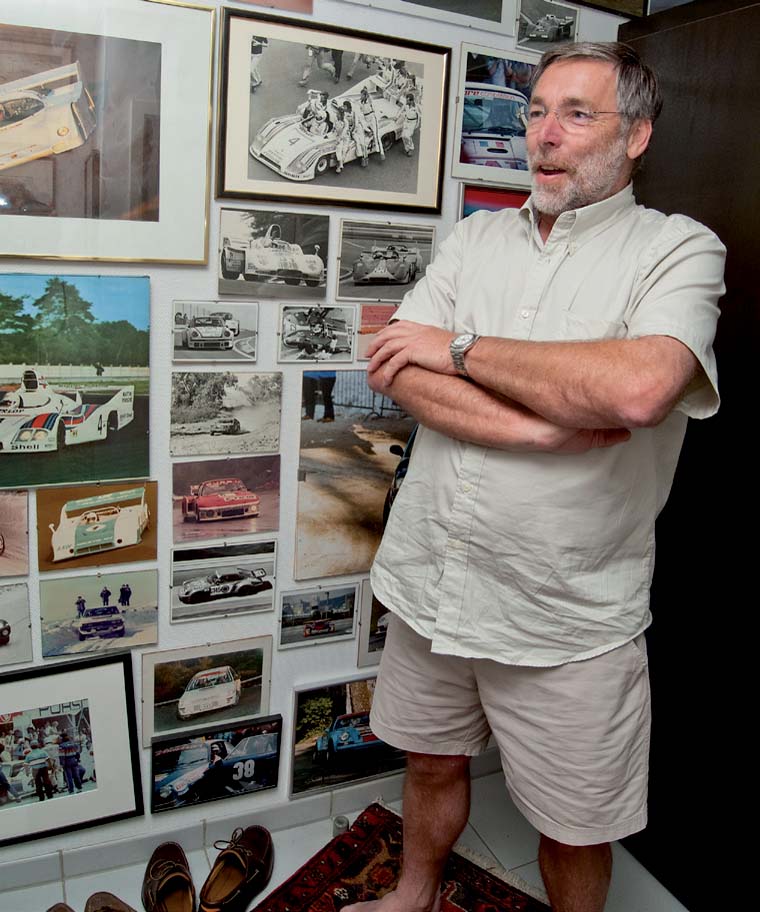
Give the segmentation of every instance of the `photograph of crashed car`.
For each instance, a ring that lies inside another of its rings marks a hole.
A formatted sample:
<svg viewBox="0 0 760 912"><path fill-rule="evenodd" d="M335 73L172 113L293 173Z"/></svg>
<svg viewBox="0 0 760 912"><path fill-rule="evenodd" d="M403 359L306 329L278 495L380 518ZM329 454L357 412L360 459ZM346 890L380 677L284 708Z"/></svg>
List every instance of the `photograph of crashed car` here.
<svg viewBox="0 0 760 912"><path fill-rule="evenodd" d="M259 306L257 302L251 302L230 304L226 302L175 300L173 304L173 361L204 362L255 361L257 357L258 324Z"/></svg>
<svg viewBox="0 0 760 912"><path fill-rule="evenodd" d="M353 638L355 634L358 583L310 590L291 591L282 593L280 611L278 648L282 649Z"/></svg>
<svg viewBox="0 0 760 912"><path fill-rule="evenodd" d="M373 733L370 724L370 714L374 693L376 678L373 676L296 690L294 697L294 752L291 770L291 798L310 792L322 791L354 782L389 774L403 768L405 764L405 754L384 742Z"/></svg>
<svg viewBox="0 0 760 912"><path fill-rule="evenodd" d="M324 299L326 293L329 229L329 215L258 210L221 209L220 218L220 236L218 294L257 296L265 298Z"/></svg>
<svg viewBox="0 0 760 912"><path fill-rule="evenodd" d="M179 737L153 739L151 745L151 776L152 780L151 811L156 812L249 794L278 786L282 721L281 714L247 721L231 727L204 728Z"/></svg>
<svg viewBox="0 0 760 912"><path fill-rule="evenodd" d="M222 455L275 452L279 449L282 384L282 372L259 373L235 372L218 368L202 372L174 371L172 375L170 430L170 453L174 456Z"/></svg>
<svg viewBox="0 0 760 912"><path fill-rule="evenodd" d="M530 84L538 56L521 50L506 51L462 43L462 47L452 162L452 177L522 187L530 187L530 174L528 169L526 139L527 110L530 98Z"/></svg>
<svg viewBox="0 0 760 912"><path fill-rule="evenodd" d="M200 723L210 725L237 723L247 718L268 714L271 670L272 636L264 636L224 643L209 644L165 651L142 653L143 745L148 747L154 735L189 731Z"/></svg>
<svg viewBox="0 0 760 912"><path fill-rule="evenodd" d="M43 489L37 492L37 547L40 572L153 560L157 553L157 482L141 481L107 485L87 485Z"/></svg>
<svg viewBox="0 0 760 912"><path fill-rule="evenodd" d="M273 610L276 573L276 544L274 540L190 548L174 549L172 562L171 623L235 616L261 611Z"/></svg>
<svg viewBox="0 0 760 912"><path fill-rule="evenodd" d="M140 277L27 274L1 274L0 283L0 489L148 476L149 472L149 337L150 305L149 278Z"/></svg>
<svg viewBox="0 0 760 912"><path fill-rule="evenodd" d="M353 360L355 308L350 306L334 307L315 307L305 308L294 305L281 305L278 361L348 362Z"/></svg>
<svg viewBox="0 0 760 912"><path fill-rule="evenodd" d="M173 463L172 519L174 544L252 535L256 533L277 531L279 527L280 477L280 455L263 455Z"/></svg>
<svg viewBox="0 0 760 912"><path fill-rule="evenodd" d="M439 211L443 115L450 49L296 20L277 20L255 13L226 9L223 33L220 144L217 196L284 199L420 211Z"/></svg>
<svg viewBox="0 0 760 912"><path fill-rule="evenodd" d="M362 300L399 303L424 275L434 253L435 228L431 226L386 222L366 222L342 220L336 300Z"/></svg>
<svg viewBox="0 0 760 912"><path fill-rule="evenodd" d="M96 574L68 576L54 579L43 579L40 583L41 636L43 657L80 656L92 653L114 652L156 643L158 639L158 572L154 569L138 571L107 571Z"/></svg>
<svg viewBox="0 0 760 912"><path fill-rule="evenodd" d="M28 491L0 491L0 578L27 575L29 563L28 516Z"/></svg>
<svg viewBox="0 0 760 912"><path fill-rule="evenodd" d="M32 660L31 626L28 586L25 582L0 586L0 667Z"/></svg>

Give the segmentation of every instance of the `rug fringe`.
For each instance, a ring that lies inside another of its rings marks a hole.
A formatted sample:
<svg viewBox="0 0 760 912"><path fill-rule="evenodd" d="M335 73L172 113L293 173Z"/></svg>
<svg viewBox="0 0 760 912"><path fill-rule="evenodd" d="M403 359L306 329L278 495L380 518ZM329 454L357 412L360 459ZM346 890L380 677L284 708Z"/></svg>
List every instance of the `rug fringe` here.
<svg viewBox="0 0 760 912"><path fill-rule="evenodd" d="M453 849L456 853L485 870L493 876L539 901L549 905L548 897L545 890L537 885L526 880L518 874L505 868L497 861L493 857L487 856L460 843L456 843Z"/></svg>

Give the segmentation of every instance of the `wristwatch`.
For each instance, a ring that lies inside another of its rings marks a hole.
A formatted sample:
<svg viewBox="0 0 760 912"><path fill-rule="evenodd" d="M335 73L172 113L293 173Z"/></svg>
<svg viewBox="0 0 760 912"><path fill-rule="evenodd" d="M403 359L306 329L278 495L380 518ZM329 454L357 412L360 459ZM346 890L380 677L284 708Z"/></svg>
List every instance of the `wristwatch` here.
<svg viewBox="0 0 760 912"><path fill-rule="evenodd" d="M465 333L457 336L450 342L450 351L453 363L455 368L460 375L465 377L469 376L465 366L464 357L466 352L470 350L480 337L479 335L471 333Z"/></svg>

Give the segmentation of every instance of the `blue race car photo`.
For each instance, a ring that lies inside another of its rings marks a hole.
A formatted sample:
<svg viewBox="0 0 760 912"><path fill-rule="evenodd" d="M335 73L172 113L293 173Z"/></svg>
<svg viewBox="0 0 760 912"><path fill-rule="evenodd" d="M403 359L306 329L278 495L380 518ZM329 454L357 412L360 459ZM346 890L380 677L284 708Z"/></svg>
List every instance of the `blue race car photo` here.
<svg viewBox="0 0 760 912"><path fill-rule="evenodd" d="M317 763L335 763L340 758L354 757L359 753L364 754L367 750L374 751L388 747L371 730L369 722L369 711L338 715L333 721L328 729L318 738L314 749L313 760Z"/></svg>

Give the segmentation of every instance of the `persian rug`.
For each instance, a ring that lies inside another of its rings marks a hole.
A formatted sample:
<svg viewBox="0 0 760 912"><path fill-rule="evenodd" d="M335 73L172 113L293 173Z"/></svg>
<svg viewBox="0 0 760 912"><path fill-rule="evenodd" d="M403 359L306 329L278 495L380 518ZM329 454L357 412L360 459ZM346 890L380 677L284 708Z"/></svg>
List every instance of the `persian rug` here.
<svg viewBox="0 0 760 912"><path fill-rule="evenodd" d="M349 829L333 839L289 879L255 907L254 912L335 912L352 903L380 898L395 887L400 871L402 851L402 818L376 802L366 808ZM445 868L441 899L441 912L547 912L548 906L456 852L452 852Z"/></svg>

